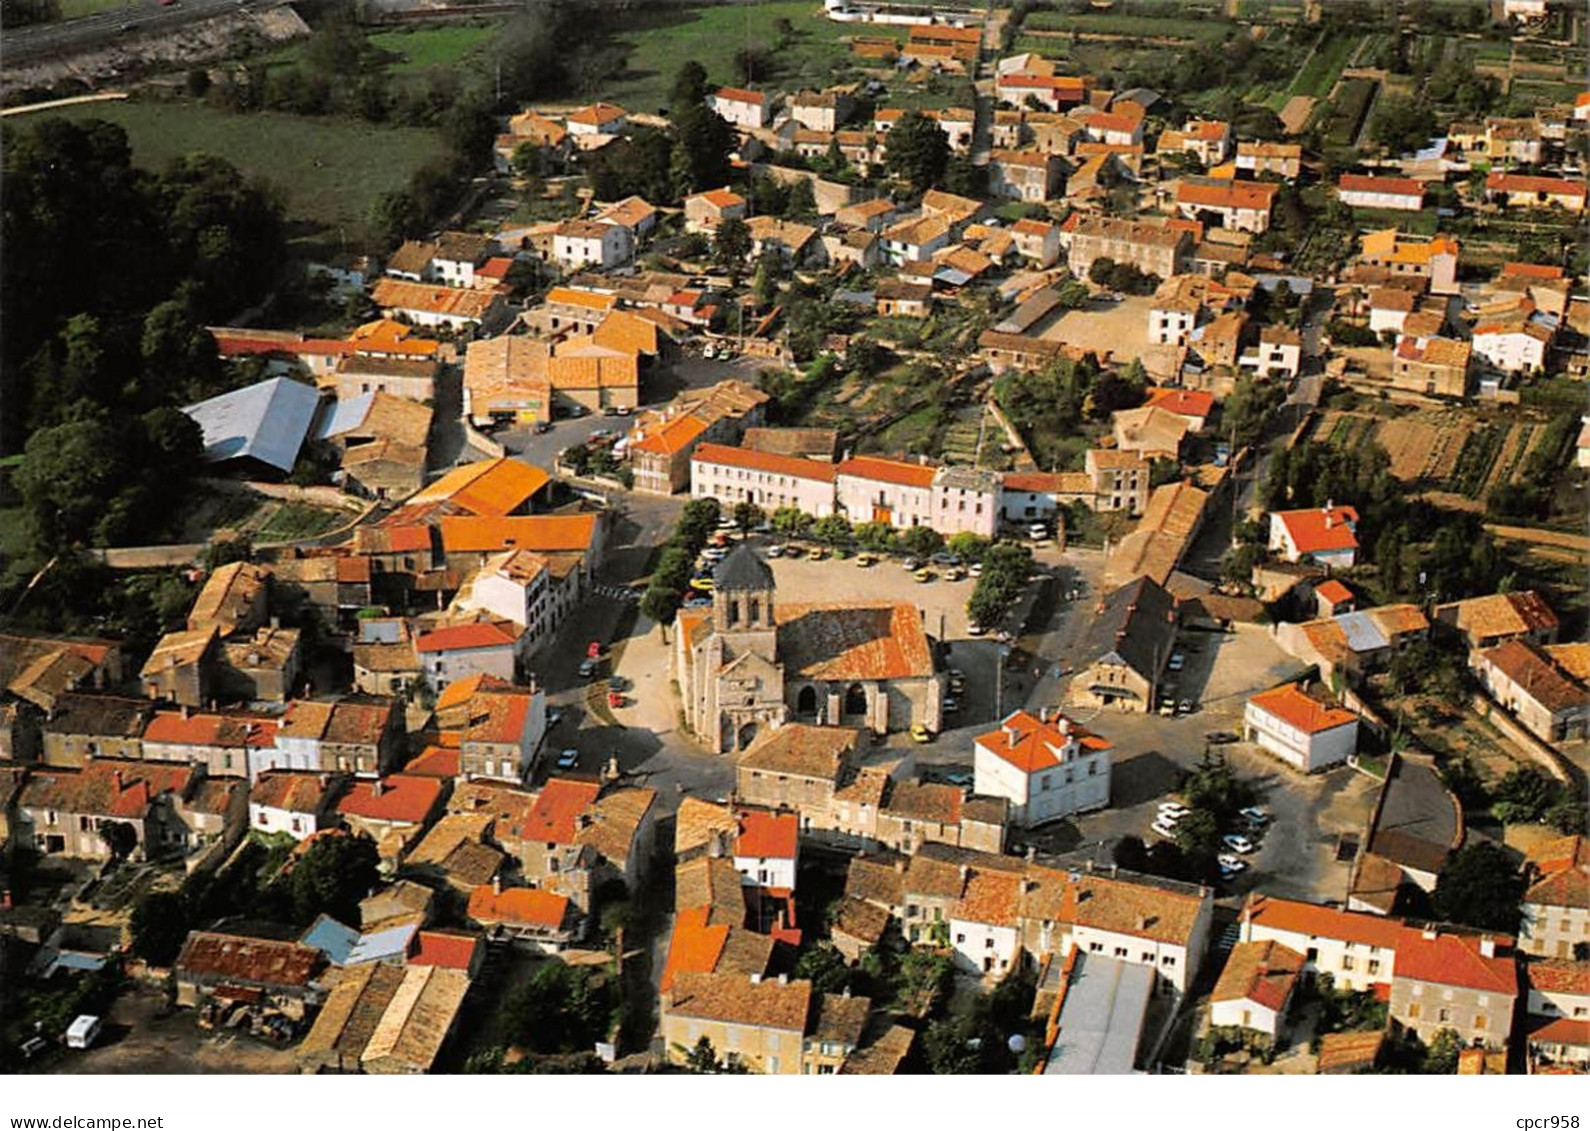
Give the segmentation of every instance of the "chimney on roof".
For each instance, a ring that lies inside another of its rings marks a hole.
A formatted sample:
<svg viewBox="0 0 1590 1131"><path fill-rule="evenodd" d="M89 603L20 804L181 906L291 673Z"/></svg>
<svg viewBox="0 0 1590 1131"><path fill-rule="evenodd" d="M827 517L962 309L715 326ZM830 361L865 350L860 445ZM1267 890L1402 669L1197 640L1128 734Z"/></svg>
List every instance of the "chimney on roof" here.
<svg viewBox="0 0 1590 1131"><path fill-rule="evenodd" d="M759 973L750 973L749 978L750 984L755 985L760 985L763 979L763 975Z"/></svg>
<svg viewBox="0 0 1590 1131"><path fill-rule="evenodd" d="M323 790L329 789L330 781L330 775L326 773L320 773L317 778L319 786Z"/></svg>
<svg viewBox="0 0 1590 1131"><path fill-rule="evenodd" d="M1433 926L1426 926L1422 932L1422 937L1427 941L1433 941L1438 938L1438 932Z"/></svg>
<svg viewBox="0 0 1590 1131"><path fill-rule="evenodd" d="M269 619L269 625L272 630L278 630L281 628L279 615L272 615Z"/></svg>
<svg viewBox="0 0 1590 1131"><path fill-rule="evenodd" d="M1109 872L1110 876L1113 878L1117 877L1118 866L1113 860L1110 865Z"/></svg>
<svg viewBox="0 0 1590 1131"><path fill-rule="evenodd" d="M492 875L492 887L494 894L500 896L503 889L501 873L497 872Z"/></svg>
<svg viewBox="0 0 1590 1131"><path fill-rule="evenodd" d="M191 714L190 707L186 704L182 704L180 708L181 712L181 717L185 720L189 719Z"/></svg>
<svg viewBox="0 0 1590 1131"><path fill-rule="evenodd" d="M896 859L893 863L894 870L898 873L903 874L907 869L907 857L901 856Z"/></svg>
<svg viewBox="0 0 1590 1131"><path fill-rule="evenodd" d="M120 769L116 769L113 773L113 777L116 790L119 792L124 789L124 782L123 773Z"/></svg>
<svg viewBox="0 0 1590 1131"><path fill-rule="evenodd" d="M1493 959L1496 955L1496 939L1490 935L1486 935L1481 937L1479 944L1480 953L1484 957Z"/></svg>
<svg viewBox="0 0 1590 1131"><path fill-rule="evenodd" d="M1025 854L1025 858L1028 863L1031 863L1035 861L1036 851L1036 846L1029 844L1026 849Z"/></svg>
<svg viewBox="0 0 1590 1131"><path fill-rule="evenodd" d="M1094 861L1090 857L1085 863L1085 871L1090 875L1094 870Z"/></svg>
<svg viewBox="0 0 1590 1131"><path fill-rule="evenodd" d="M966 884L969 878L970 872L969 865L963 864L959 866L959 872L960 880L962 885Z"/></svg>
<svg viewBox="0 0 1590 1131"><path fill-rule="evenodd" d="M778 984L781 986L788 986L788 975L784 973L778 974Z"/></svg>
<svg viewBox="0 0 1590 1131"><path fill-rule="evenodd" d="M385 787L382 779L376 776L371 783L371 795L373 798L382 796Z"/></svg>

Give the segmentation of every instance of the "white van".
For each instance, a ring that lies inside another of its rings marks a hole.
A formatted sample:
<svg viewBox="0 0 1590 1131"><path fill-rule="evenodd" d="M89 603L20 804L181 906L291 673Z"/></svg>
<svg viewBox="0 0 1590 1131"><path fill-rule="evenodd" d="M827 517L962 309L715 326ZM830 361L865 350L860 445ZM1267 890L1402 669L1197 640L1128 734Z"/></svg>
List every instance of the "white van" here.
<svg viewBox="0 0 1590 1131"><path fill-rule="evenodd" d="M100 1017L91 1015L79 1015L71 1024L66 1033L66 1046L75 1049L89 1049L102 1031L102 1021Z"/></svg>

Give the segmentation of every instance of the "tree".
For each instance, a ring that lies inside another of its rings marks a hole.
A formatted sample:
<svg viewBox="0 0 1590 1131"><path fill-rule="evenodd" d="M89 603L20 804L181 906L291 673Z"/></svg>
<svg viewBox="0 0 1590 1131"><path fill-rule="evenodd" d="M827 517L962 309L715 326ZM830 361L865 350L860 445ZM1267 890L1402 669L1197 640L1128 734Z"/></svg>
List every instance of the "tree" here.
<svg viewBox="0 0 1590 1131"><path fill-rule="evenodd" d="M706 97L707 73L703 65L698 60L689 60L681 65L674 78L670 93L670 103L676 110L703 103Z"/></svg>
<svg viewBox="0 0 1590 1131"><path fill-rule="evenodd" d="M653 584L646 589L639 604L639 612L658 625L672 624L681 605L681 595L679 590Z"/></svg>
<svg viewBox="0 0 1590 1131"><path fill-rule="evenodd" d="M814 520L811 516L792 506L785 506L775 509L771 519L771 524L776 532L786 537L797 537L803 535L811 526Z"/></svg>
<svg viewBox="0 0 1590 1131"><path fill-rule="evenodd" d="M1240 376L1232 393L1223 403L1219 434L1230 437L1236 448L1249 446L1258 442L1266 425L1285 398L1285 390L1277 383L1247 375Z"/></svg>
<svg viewBox="0 0 1590 1131"><path fill-rule="evenodd" d="M752 239L749 227L744 221L736 217L731 217L720 224L714 237L713 248L714 259L721 268L736 276L744 269L746 260L752 249Z"/></svg>
<svg viewBox="0 0 1590 1131"><path fill-rule="evenodd" d="M947 136L937 123L916 110L904 114L888 134L885 166L890 174L904 181L917 193L925 192L942 181L950 160L950 148Z"/></svg>
<svg viewBox="0 0 1590 1131"><path fill-rule="evenodd" d="M852 533L850 522L843 515L831 514L816 521L811 530L811 536L831 546L850 540Z"/></svg>
<svg viewBox="0 0 1590 1131"><path fill-rule="evenodd" d="M1512 933L1516 930L1520 902L1525 885L1517 869L1502 849L1490 842L1478 841L1466 845L1450 856L1438 875L1432 894L1433 907L1440 919L1476 928Z"/></svg>
<svg viewBox="0 0 1590 1131"><path fill-rule="evenodd" d="M751 501L743 501L735 505L733 513L734 520L743 532L749 532L756 527L762 524L765 519L765 513L761 507Z"/></svg>
<svg viewBox="0 0 1590 1131"><path fill-rule="evenodd" d="M1223 754L1206 749L1195 769L1188 774L1182 783L1182 792L1190 809L1205 811L1212 815L1218 827L1225 828L1234 823L1241 809L1253 805L1257 799L1253 785L1239 778Z"/></svg>
<svg viewBox="0 0 1590 1131"><path fill-rule="evenodd" d="M747 1070L732 1053L726 1058L720 1059L709 1037L702 1036L688 1054L686 1060L686 1069L697 1074L746 1074Z"/></svg>
<svg viewBox="0 0 1590 1131"><path fill-rule="evenodd" d="M27 513L34 545L42 553L51 553L66 546L91 542L96 523L101 519L106 500L113 498L128 476L121 437L104 419L90 418L39 430L29 438L14 480Z"/></svg>
<svg viewBox="0 0 1590 1131"><path fill-rule="evenodd" d="M711 110L704 101L674 107L673 111L674 141L670 167L676 193L682 196L725 184L730 176L729 156L735 145L734 131L727 121Z"/></svg>
<svg viewBox="0 0 1590 1131"><path fill-rule="evenodd" d="M113 860L120 861L127 859L138 846L137 831L128 822L113 820L100 820L97 826L98 834L110 851Z"/></svg>
<svg viewBox="0 0 1590 1131"><path fill-rule="evenodd" d="M974 533L963 531L951 536L947 541L946 548L965 562L981 562L989 552L992 544L990 539Z"/></svg>
<svg viewBox="0 0 1590 1131"><path fill-rule="evenodd" d="M548 962L538 966L533 975L510 990L503 1004L503 1016L508 1032L516 1042L536 1052L551 1054L588 1050L596 1041L605 1039L613 1027L618 1001L617 983L605 969L588 966L571 967L558 962Z"/></svg>
<svg viewBox="0 0 1590 1131"><path fill-rule="evenodd" d="M322 912L341 922L350 924L359 922L359 903L379 881L379 855L374 841L366 836L339 835L321 837L313 841L285 879L294 922L305 925Z"/></svg>
<svg viewBox="0 0 1590 1131"><path fill-rule="evenodd" d="M906 530L901 536L901 541L906 551L915 556L924 557L939 551L944 546L944 540L938 532L926 526L915 526Z"/></svg>
<svg viewBox="0 0 1590 1131"><path fill-rule="evenodd" d="M1219 851L1220 839L1220 827L1214 815L1207 810L1195 808L1176 824L1174 841L1190 857L1211 857Z"/></svg>
<svg viewBox="0 0 1590 1131"><path fill-rule="evenodd" d="M753 297L758 309L766 311L776 301L778 293L778 282L773 270L771 257L764 255L758 261L753 281Z"/></svg>
<svg viewBox="0 0 1590 1131"><path fill-rule="evenodd" d="M1507 824L1540 823L1559 800L1560 788L1552 779L1532 768L1517 767L1504 776L1493 790L1494 802L1491 810L1497 819Z"/></svg>
<svg viewBox="0 0 1590 1131"><path fill-rule="evenodd" d="M1437 1032L1431 1040L1422 1059L1421 1070L1424 1075L1450 1075L1456 1073L1460 1053L1464 1046L1461 1036L1453 1029L1443 1028Z"/></svg>
<svg viewBox="0 0 1590 1131"><path fill-rule="evenodd" d="M829 940L821 940L803 950L794 967L793 974L795 978L809 980L815 993L840 994L851 985L852 972L844 958Z"/></svg>
<svg viewBox="0 0 1590 1131"><path fill-rule="evenodd" d="M146 894L133 908L129 921L132 953L153 966L168 967L175 960L191 927L187 901L177 892L155 891Z"/></svg>
<svg viewBox="0 0 1590 1131"><path fill-rule="evenodd" d="M888 552L895 540L894 530L887 522L871 521L855 525L852 530L852 535L859 546L865 550L876 552Z"/></svg>

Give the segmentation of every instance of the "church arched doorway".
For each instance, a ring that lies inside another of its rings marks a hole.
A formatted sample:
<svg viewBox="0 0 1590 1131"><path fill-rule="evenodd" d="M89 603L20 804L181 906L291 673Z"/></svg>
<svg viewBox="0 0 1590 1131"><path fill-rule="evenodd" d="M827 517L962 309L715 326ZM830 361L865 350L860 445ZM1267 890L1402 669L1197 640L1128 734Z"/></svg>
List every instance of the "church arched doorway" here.
<svg viewBox="0 0 1590 1131"><path fill-rule="evenodd" d="M742 752L748 749L754 741L759 731L758 722L750 721L740 725L737 736L737 749Z"/></svg>
<svg viewBox="0 0 1590 1131"><path fill-rule="evenodd" d="M798 692L796 700L796 713L802 716L816 716L818 703L817 691L812 685L806 685Z"/></svg>
<svg viewBox="0 0 1590 1131"><path fill-rule="evenodd" d="M844 697L842 711L845 716L866 715L868 708L866 689L860 683L853 683L847 687Z"/></svg>

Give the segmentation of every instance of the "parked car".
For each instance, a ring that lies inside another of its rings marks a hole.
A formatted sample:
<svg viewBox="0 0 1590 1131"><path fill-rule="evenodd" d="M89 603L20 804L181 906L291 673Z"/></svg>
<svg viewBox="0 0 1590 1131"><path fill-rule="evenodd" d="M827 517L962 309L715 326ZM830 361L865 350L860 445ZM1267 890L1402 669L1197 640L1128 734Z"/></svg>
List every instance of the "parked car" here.
<svg viewBox="0 0 1590 1131"><path fill-rule="evenodd" d="M1169 817L1173 822L1178 821L1189 814L1192 810L1187 806L1177 801L1169 801L1160 803L1157 810L1161 818Z"/></svg>
<svg viewBox="0 0 1590 1131"><path fill-rule="evenodd" d="M706 577L695 577L690 582L690 587L701 593L712 593L714 589L714 583L710 576Z"/></svg>
<svg viewBox="0 0 1590 1131"><path fill-rule="evenodd" d="M566 748L561 751L556 761L557 769L569 769L577 766L579 758L579 751L574 748Z"/></svg>
<svg viewBox="0 0 1590 1131"><path fill-rule="evenodd" d="M922 568L923 563L915 557L907 557L902 563L902 567L908 572L913 573Z"/></svg>
<svg viewBox="0 0 1590 1131"><path fill-rule="evenodd" d="M929 560L932 564L947 567L951 567L960 565L960 558L956 555L949 552L941 551L930 556Z"/></svg>
<svg viewBox="0 0 1590 1131"><path fill-rule="evenodd" d="M1036 541L1042 540L1049 537L1049 531L1047 525L1040 523L1033 523L1027 529L1027 533L1030 539Z"/></svg>
<svg viewBox="0 0 1590 1131"><path fill-rule="evenodd" d="M765 551L765 557L770 559L782 557L786 549L780 544L775 544L767 547Z"/></svg>
<svg viewBox="0 0 1590 1131"><path fill-rule="evenodd" d="M811 561L821 561L828 557L828 549L821 547L811 547L807 553L807 559Z"/></svg>
<svg viewBox="0 0 1590 1131"><path fill-rule="evenodd" d="M1240 735L1227 731L1207 732L1204 737L1206 742L1211 745L1223 745L1235 743L1241 741Z"/></svg>
<svg viewBox="0 0 1590 1131"><path fill-rule="evenodd" d="M972 775L966 773L957 772L944 775L944 781L949 784L963 787L971 785L973 781Z"/></svg>
<svg viewBox="0 0 1590 1131"><path fill-rule="evenodd" d="M625 706L625 699L623 695L617 691L609 690L606 697L607 705L611 710Z"/></svg>
<svg viewBox="0 0 1590 1131"><path fill-rule="evenodd" d="M592 660L599 659L602 653L602 647L600 641L590 641L587 647L586 658Z"/></svg>
<svg viewBox="0 0 1590 1131"><path fill-rule="evenodd" d="M953 696L946 696L942 703L942 710L944 714L950 715L959 713L961 706L960 701Z"/></svg>
<svg viewBox="0 0 1590 1131"><path fill-rule="evenodd" d="M544 420L539 420L534 423L532 431L536 434L544 434L550 431L552 426L551 422Z"/></svg>
<svg viewBox="0 0 1590 1131"><path fill-rule="evenodd" d="M1218 856L1217 861L1223 871L1228 871L1232 873L1238 873L1246 869L1247 863L1238 856L1226 853Z"/></svg>
<svg viewBox="0 0 1590 1131"><path fill-rule="evenodd" d="M952 567L946 571L945 576L946 580L954 582L963 580L966 576L965 571L957 567Z"/></svg>
<svg viewBox="0 0 1590 1131"><path fill-rule="evenodd" d="M1189 699L1181 699L1177 705L1177 714L1182 715L1194 713L1195 709L1195 705L1193 701Z"/></svg>
<svg viewBox="0 0 1590 1131"><path fill-rule="evenodd" d="M983 573L983 565L979 562L974 562L968 568L968 573L971 578L980 578Z"/></svg>
<svg viewBox="0 0 1590 1131"><path fill-rule="evenodd" d="M548 729L558 726L563 719L564 713L562 709L554 707L555 708L549 708L546 714L546 725Z"/></svg>
<svg viewBox="0 0 1590 1131"><path fill-rule="evenodd" d="M75 1049L86 1049L91 1048L103 1029L102 1020L98 1015L78 1015L66 1030L66 1046Z"/></svg>
<svg viewBox="0 0 1590 1131"><path fill-rule="evenodd" d="M967 628L968 635L975 637L980 637L986 634L987 630L985 627L975 622L969 622Z"/></svg>
<svg viewBox="0 0 1590 1131"><path fill-rule="evenodd" d="M1238 854L1246 855L1255 851L1256 846L1247 837L1237 834L1229 834L1222 837L1222 844Z"/></svg>
<svg viewBox="0 0 1590 1131"><path fill-rule="evenodd" d="M586 659L579 664L578 673L581 678L590 678L597 672L599 665L598 661L590 659Z"/></svg>
<svg viewBox="0 0 1590 1131"><path fill-rule="evenodd" d="M1174 839L1176 832L1174 825L1161 819L1156 821L1151 827L1151 831L1158 835L1167 839Z"/></svg>
<svg viewBox="0 0 1590 1131"><path fill-rule="evenodd" d="M862 553L857 556L855 560L858 567L866 568L872 566L877 560L871 553Z"/></svg>
<svg viewBox="0 0 1590 1131"><path fill-rule="evenodd" d="M1271 817L1266 809L1256 806L1250 806L1239 811L1239 815L1246 819L1249 823L1258 826L1262 826L1268 823Z"/></svg>
<svg viewBox="0 0 1590 1131"><path fill-rule="evenodd" d="M917 743L924 744L931 742L933 738L933 734L925 724L919 722L912 724L910 731L911 738Z"/></svg>
<svg viewBox="0 0 1590 1131"><path fill-rule="evenodd" d="M913 576L918 583L927 583L932 581L935 576L933 572L925 568L916 570Z"/></svg>
<svg viewBox="0 0 1590 1131"><path fill-rule="evenodd" d="M1167 667L1169 671L1176 672L1183 670L1185 663L1185 656L1180 652L1174 652L1170 658Z"/></svg>

